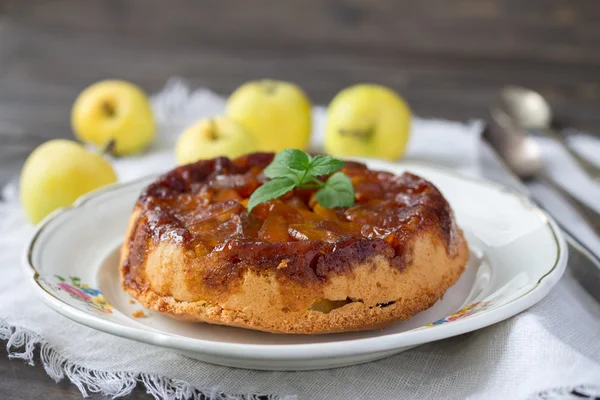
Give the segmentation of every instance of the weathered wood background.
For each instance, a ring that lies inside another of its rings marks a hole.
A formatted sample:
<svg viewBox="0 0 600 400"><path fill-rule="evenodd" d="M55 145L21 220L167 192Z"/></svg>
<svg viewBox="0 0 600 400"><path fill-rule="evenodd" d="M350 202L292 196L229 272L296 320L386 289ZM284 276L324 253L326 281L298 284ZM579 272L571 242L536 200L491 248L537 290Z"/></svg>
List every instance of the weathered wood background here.
<svg viewBox="0 0 600 400"><path fill-rule="evenodd" d="M206 86L226 95L246 80L265 77L291 80L301 85L315 102L328 102L339 89L362 80L387 84L402 93L419 115L465 120L486 115L486 107L504 84L518 84L533 87L549 97L564 122L600 135L600 2L596 0L432 0L410 1L384 0L323 0L191 1L127 0L96 1L68 0L0 0L0 184L17 172L27 154L39 143L54 137L70 137L69 112L74 98L84 87L97 80L113 77L135 81L151 93L161 88L170 76L182 76L197 86ZM39 366L34 369L0 355L0 397L25 399L78 397L76 390L66 385L56 387ZM145 398L141 391L131 398Z"/></svg>

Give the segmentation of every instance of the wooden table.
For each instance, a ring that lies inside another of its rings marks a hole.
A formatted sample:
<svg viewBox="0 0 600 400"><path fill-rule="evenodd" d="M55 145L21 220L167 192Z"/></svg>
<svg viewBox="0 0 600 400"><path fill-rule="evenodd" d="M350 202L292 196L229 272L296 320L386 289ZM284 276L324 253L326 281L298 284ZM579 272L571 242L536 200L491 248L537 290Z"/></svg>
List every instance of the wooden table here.
<svg viewBox="0 0 600 400"><path fill-rule="evenodd" d="M600 7L597 0L475 0L402 2L393 0L262 0L251 2L239 0L162 2L158 0L102 1L58 0L0 0L0 184L16 174L26 156L35 146L53 137L72 138L68 113L76 95L89 84L104 78L120 78L136 82L150 92L158 91L170 76L182 76L194 86L205 86L225 95L247 80L267 77L293 81L301 85L315 102L326 104L339 89L356 82L371 81L391 86L404 96L418 115L463 120L486 117L486 108L502 85L515 84L533 87L548 96L564 123L596 134L600 132ZM0 353L0 398L35 399L79 398L78 391L67 383L55 385L39 365L32 368L18 360L8 361L5 353ZM129 398L147 398L141 389Z"/></svg>

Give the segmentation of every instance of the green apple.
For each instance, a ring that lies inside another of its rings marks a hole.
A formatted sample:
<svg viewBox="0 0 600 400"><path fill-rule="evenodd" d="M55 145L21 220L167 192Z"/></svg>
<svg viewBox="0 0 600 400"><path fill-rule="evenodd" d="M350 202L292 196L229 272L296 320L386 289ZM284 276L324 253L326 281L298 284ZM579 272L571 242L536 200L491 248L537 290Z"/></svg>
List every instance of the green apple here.
<svg viewBox="0 0 600 400"><path fill-rule="evenodd" d="M148 146L155 136L155 123L149 100L144 91L137 86L129 82L114 80L106 80L94 84L85 89L78 97L73 106L71 114L71 123L76 137L81 141L103 148L114 140L114 147L112 151L117 155L124 155L136 153Z"/></svg>
<svg viewBox="0 0 600 400"><path fill-rule="evenodd" d="M347 88L338 93L328 107L325 140L325 150L335 156L356 156L378 158L393 160L398 159L404 152L408 142L410 129L411 112L406 102L392 90L384 86L373 84L358 84Z"/></svg>
<svg viewBox="0 0 600 400"><path fill-rule="evenodd" d="M299 87L289 82L269 80L247 82L232 93L227 103L227 115L233 118L242 124L255 136L260 150L277 152L289 148L307 149L312 128L311 115L311 104L309 99Z"/></svg>
<svg viewBox="0 0 600 400"><path fill-rule="evenodd" d="M212 118L199 120L186 129L177 140L175 151L177 160L179 164L185 164L194 162L203 159L209 159L221 156L226 156L230 158L235 158L247 153L254 152L258 150L257 144L253 136L240 124L231 118L224 116L220 116Z"/></svg>
<svg viewBox="0 0 600 400"><path fill-rule="evenodd" d="M37 223L51 212L58 208L70 205L80 196L93 190L117 181L117 177L111 165L100 155L89 151L76 142L67 140L52 140L41 145L30 154L25 163L20 176L20 200L26 214L32 223Z"/></svg>

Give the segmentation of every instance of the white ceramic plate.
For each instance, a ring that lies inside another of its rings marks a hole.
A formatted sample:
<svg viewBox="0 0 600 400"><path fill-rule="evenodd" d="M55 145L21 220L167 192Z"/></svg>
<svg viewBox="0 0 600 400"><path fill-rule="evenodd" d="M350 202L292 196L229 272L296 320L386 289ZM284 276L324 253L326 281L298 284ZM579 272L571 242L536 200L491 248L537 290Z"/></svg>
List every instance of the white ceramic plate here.
<svg viewBox="0 0 600 400"><path fill-rule="evenodd" d="M40 224L27 249L24 259L24 266L36 291L48 306L65 316L89 327L127 338L171 349L187 356L213 363L244 368L284 370L320 369L354 364L379 359L421 344L469 332L506 319L533 305L545 296L563 273L568 258L565 243L557 226L547 215L519 196L496 184L463 177L449 170L415 163L393 164L369 160L369 167L399 173L408 170L432 181L444 194L453 208L458 222L465 232L471 248L471 256L467 269L458 281L437 304L406 322L394 324L383 330L314 336L279 335L207 324L179 322L146 309L146 318L134 318L131 313L142 308L137 304L131 304L129 296L121 289L118 271L118 249L121 244L130 212L141 190L152 181L153 177L106 188L80 200L72 207L56 212Z"/></svg>

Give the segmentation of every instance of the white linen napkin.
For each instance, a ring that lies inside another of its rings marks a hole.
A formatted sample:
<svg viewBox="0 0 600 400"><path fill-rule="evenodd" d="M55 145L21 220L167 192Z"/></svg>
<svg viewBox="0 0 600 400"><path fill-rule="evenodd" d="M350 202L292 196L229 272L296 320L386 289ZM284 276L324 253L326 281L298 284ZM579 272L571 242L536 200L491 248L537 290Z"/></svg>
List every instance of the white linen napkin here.
<svg viewBox="0 0 600 400"><path fill-rule="evenodd" d="M43 305L32 292L20 270L19 263L24 244L33 229L26 221L17 200L16 186L10 185L3 190L7 201L0 206L0 338L6 340L10 357L21 358L30 363L36 345L40 345L42 361L49 375L56 380L67 378L79 387L83 395L96 392L111 396L126 395L140 382L157 399L181 399L206 397L212 399L253 399L260 395L269 395L269 399L432 399L448 398L491 399L567 398L574 393L600 396L600 306L581 288L568 271L546 299L530 309L504 322L464 335L424 345L386 359L362 365L321 371L293 372L254 371L217 366L189 359L166 350L101 333L68 320ZM480 145L479 136L482 125L476 121L465 124L447 121L415 118L407 158L445 165L472 176L487 175L511 185L517 184L503 169L489 149ZM140 156L113 160L121 181L154 172L162 172L174 166L172 145L181 129L196 118L221 113L224 108L224 99L204 89L191 92L180 80L171 80L162 92L153 97L153 104L160 127L159 138L150 152ZM574 190L584 200L599 199L600 187L588 181L569 163L570 159L549 143L543 142L545 154L551 159L552 172L561 183ZM317 106L314 111L314 147L320 147L325 109ZM600 241L588 231L579 229L575 231L589 246L600 253ZM550 193L541 193L562 208L561 219L574 224L561 202ZM599 141L584 138L594 146L600 146ZM564 178L567 168L573 175L568 179Z"/></svg>

